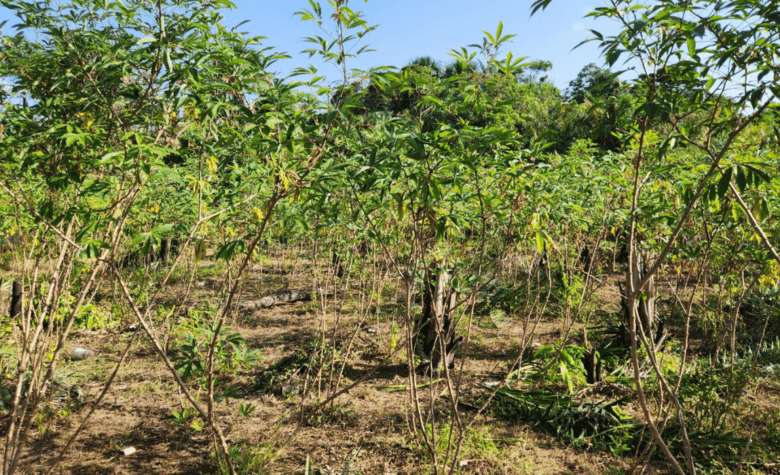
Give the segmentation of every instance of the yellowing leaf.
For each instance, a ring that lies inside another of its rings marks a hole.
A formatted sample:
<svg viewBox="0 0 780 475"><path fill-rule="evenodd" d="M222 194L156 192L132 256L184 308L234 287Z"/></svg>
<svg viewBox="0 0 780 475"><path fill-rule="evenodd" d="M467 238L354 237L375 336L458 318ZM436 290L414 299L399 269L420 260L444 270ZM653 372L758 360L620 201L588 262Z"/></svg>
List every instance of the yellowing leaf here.
<svg viewBox="0 0 780 475"><path fill-rule="evenodd" d="M210 172L215 174L218 169L218 161L215 157L211 156L209 156L206 160L207 167L209 171Z"/></svg>
<svg viewBox="0 0 780 475"><path fill-rule="evenodd" d="M257 208L253 208L252 211L254 219L254 220L257 224L261 224L264 217L264 214L262 210Z"/></svg>

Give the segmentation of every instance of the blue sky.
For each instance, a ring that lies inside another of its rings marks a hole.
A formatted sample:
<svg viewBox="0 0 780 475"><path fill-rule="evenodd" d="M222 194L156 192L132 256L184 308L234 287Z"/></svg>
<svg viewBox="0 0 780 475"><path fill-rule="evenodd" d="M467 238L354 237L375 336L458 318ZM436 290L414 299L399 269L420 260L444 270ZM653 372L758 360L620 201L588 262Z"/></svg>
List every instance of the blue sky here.
<svg viewBox="0 0 780 475"><path fill-rule="evenodd" d="M588 44L572 51L573 47L589 36L588 29L595 29L605 34L614 33L618 26L610 21L582 18L590 11L602 5L600 0L557 0L545 11L530 17L531 0L484 0L480 1L452 0L369 0L366 4L361 0L351 0L350 8L364 11L368 23L380 25L365 40L375 50L350 63L349 67L364 69L381 65L402 66L415 57L428 55L447 63L449 50L481 42L482 30L494 32L500 20L504 22L504 32L518 35L507 49L512 51L514 55L551 61L554 67L548 74L551 81L563 90L586 64L593 62L603 66L603 61L595 44ZM264 45L289 53L294 58L275 64L277 70L285 75L297 67L313 64L329 79L338 80L338 72L332 66L324 65L299 52L307 47L302 38L320 33L315 24L300 21L293 12L309 7L307 0L270 1L266 0L233 0L238 9L224 11L226 26L233 26L245 20L250 20L239 29L253 35L267 36ZM11 19L3 31L8 34L14 21L7 10L0 8L0 21ZM328 11L327 1L323 0L323 13Z"/></svg>

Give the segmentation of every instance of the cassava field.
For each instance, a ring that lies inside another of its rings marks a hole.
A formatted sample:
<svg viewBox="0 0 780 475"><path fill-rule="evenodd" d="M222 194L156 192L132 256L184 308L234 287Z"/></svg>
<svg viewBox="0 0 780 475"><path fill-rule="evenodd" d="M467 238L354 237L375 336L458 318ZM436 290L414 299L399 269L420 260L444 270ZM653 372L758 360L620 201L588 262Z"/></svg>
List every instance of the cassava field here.
<svg viewBox="0 0 780 475"><path fill-rule="evenodd" d="M773 217L780 204L780 5L767 0L609 0L589 15L616 21L617 34L591 36L603 52L561 91L548 81L549 60L526 57L500 22L475 45L453 49L447 64L422 56L401 67L354 70L350 62L367 51L373 23L346 0L303 3L298 13L308 56L337 67L338 77L325 78L312 66L285 77L274 72L287 56L222 23L228 0L65 0L59 3L0 0L15 18L0 33L0 474L654 474L780 474L780 221ZM529 6L534 20L555 0L537 0Z"/></svg>

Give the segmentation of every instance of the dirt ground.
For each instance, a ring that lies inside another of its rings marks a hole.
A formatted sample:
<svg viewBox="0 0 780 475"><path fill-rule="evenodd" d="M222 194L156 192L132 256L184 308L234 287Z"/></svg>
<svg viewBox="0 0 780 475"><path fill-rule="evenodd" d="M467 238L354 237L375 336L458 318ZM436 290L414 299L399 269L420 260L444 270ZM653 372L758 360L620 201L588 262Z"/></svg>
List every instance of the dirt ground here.
<svg viewBox="0 0 780 475"><path fill-rule="evenodd" d="M260 391L264 373L295 351L311 344L323 322L328 330L334 327L339 312L328 312L323 319L321 302L304 301L277 306L233 317L231 329L240 333L251 348L260 350L264 359L249 370L239 372L229 382L243 397L219 405L219 419L231 444L260 461L274 452L270 448L284 442L266 473L302 474L308 455L317 474L415 474L432 472L427 453L410 431L411 410L405 357L399 355L386 362L397 315L390 305L374 312L358 327L350 358L344 372L344 382L355 381L368 372L376 372L363 383L337 399L320 414L299 424L296 413L301 397L296 391ZM167 369L141 334L107 395L95 412L88 425L54 472L66 474L198 474L217 473L214 442L208 430L195 430L189 422L174 423L172 412L181 412L183 400ZM461 474L599 474L622 473L630 463L606 453L573 449L529 425L485 415L474 424L475 443L464 449ZM81 361L64 361L60 368L62 390L52 400L47 419L34 428L21 473L44 473L90 408L130 338L129 319L112 330L77 331L69 345L95 350L96 357ZM482 315L475 324L461 382L465 399L479 394L481 383L496 382L516 355L524 330L518 322L508 321L498 328ZM256 298L286 288L305 287L311 275L300 269L294 278L254 268L242 290L240 299ZM197 279L189 305L216 300L220 282L218 276ZM543 321L533 341L539 344L560 340L560 321ZM346 305L340 319L336 340L347 341L355 327L356 313ZM440 382L422 391L424 399L433 396L435 410L444 411L449 403L439 396L447 387ZM257 407L250 417L239 417L239 405L250 403ZM609 286L600 289L602 301L612 297ZM184 282L173 286L172 292L184 292ZM580 339L582 324L577 324L572 332ZM129 456L121 451L131 447L136 451ZM467 408L462 413L468 419L472 415Z"/></svg>

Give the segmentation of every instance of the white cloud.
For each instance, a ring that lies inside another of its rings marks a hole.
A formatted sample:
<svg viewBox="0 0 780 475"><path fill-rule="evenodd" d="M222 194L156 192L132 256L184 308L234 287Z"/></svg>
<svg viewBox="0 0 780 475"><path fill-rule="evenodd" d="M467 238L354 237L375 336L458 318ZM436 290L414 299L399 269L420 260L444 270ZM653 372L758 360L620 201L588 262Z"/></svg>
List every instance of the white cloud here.
<svg viewBox="0 0 780 475"><path fill-rule="evenodd" d="M581 23L577 22L579 23L574 23L572 26L572 30L575 31L581 31L585 30L585 25L582 23Z"/></svg>

